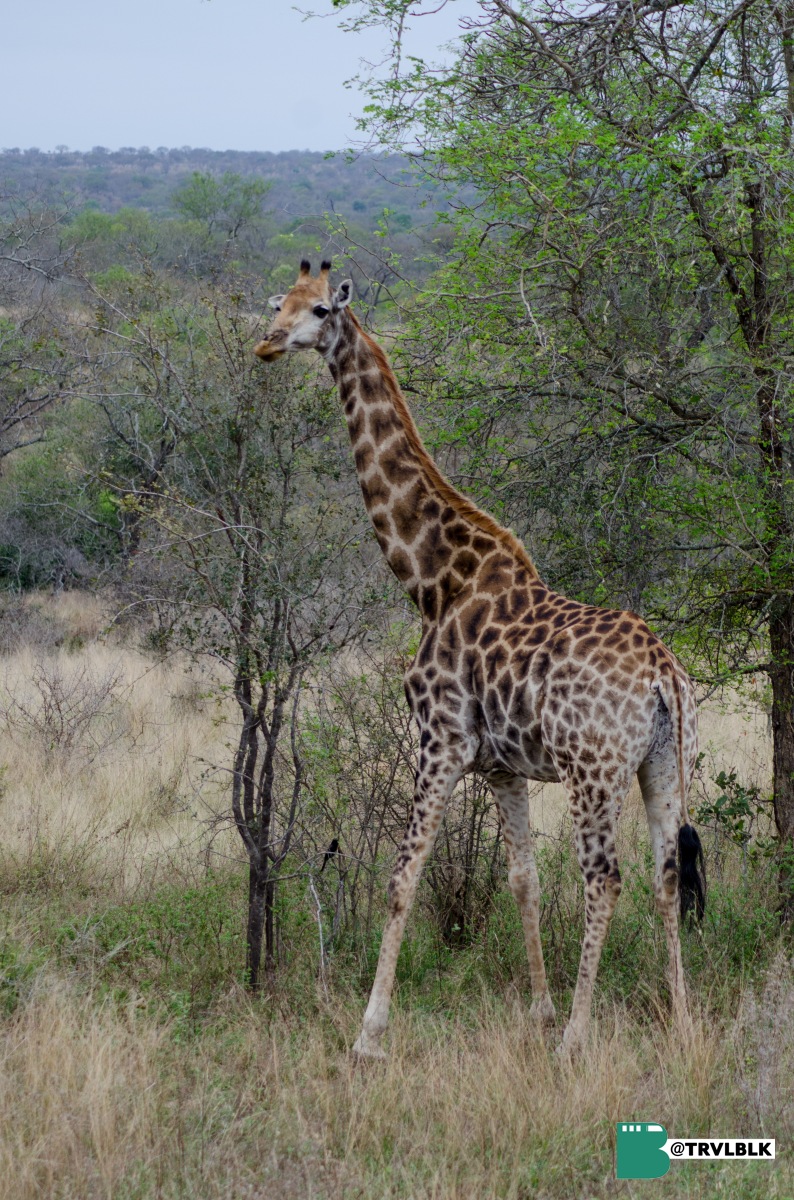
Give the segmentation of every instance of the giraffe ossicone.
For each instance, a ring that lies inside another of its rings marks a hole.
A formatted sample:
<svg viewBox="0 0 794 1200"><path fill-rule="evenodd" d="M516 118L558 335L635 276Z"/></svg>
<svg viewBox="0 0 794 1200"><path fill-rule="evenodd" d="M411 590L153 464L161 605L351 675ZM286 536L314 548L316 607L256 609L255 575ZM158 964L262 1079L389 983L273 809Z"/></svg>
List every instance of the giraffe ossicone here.
<svg viewBox="0 0 794 1200"><path fill-rule="evenodd" d="M686 800L698 751L694 690L681 664L635 613L606 610L567 599L544 585L522 543L448 483L426 451L385 353L350 312L351 281L331 287L329 262L313 277L305 260L295 285L284 295L271 298L277 315L254 353L267 362L298 349L316 349L326 360L339 390L364 501L385 559L420 611L423 628L417 655L405 675L405 691L421 735L413 807L388 890L388 912L374 984L354 1052L381 1058L398 953L421 870L431 851L449 796L462 775L476 771L490 783L496 800L506 847L509 884L521 912L533 994L531 1014L545 1024L556 1019L547 983L540 937L540 889L529 819L527 780L560 781L566 787L585 896L585 933L572 1008L561 1049L577 1049L586 1035L596 974L608 926L622 887L614 843L617 814L635 775L639 777L654 855L654 892L666 934L672 1006L680 1028L689 1028L689 1017L679 938L678 911L694 904L701 915L704 901L700 842L689 820Z"/></svg>

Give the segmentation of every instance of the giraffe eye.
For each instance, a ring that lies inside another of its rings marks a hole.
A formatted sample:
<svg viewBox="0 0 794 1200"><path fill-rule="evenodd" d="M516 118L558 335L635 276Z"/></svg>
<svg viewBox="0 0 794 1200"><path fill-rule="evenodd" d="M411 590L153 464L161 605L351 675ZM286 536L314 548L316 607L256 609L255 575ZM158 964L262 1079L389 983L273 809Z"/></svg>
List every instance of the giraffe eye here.
<svg viewBox="0 0 794 1200"><path fill-rule="evenodd" d="M321 319L325 318L328 314L330 310L326 305L319 304L314 307L313 312L315 316Z"/></svg>

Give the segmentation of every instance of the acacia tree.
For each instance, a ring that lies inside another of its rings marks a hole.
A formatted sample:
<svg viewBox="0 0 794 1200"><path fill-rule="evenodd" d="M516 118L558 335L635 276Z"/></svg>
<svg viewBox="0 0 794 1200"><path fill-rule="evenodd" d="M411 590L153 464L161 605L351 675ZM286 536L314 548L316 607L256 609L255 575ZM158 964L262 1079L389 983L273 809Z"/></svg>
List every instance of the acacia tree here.
<svg viewBox="0 0 794 1200"><path fill-rule="evenodd" d="M187 219L187 231L194 230L197 256L193 256L193 270L216 277L235 259L253 255L261 259L262 246L256 233L262 234L263 201L272 184L256 177L246 179L238 174L226 171L220 177L208 172L193 172L189 180L176 189L173 195L173 204L182 217ZM183 267L187 264L183 256Z"/></svg>
<svg viewBox="0 0 794 1200"><path fill-rule="evenodd" d="M632 603L666 626L702 677L723 683L747 672L766 671L771 689L775 817L780 840L784 909L794 909L791 866L794 831L794 406L792 398L792 137L794 133L794 4L769 0L580 4L483 0L451 66L432 70L419 60L400 57L408 0L335 0L349 23L382 23L391 31L393 51L388 76L371 79L370 130L390 145L411 146L424 171L435 172L449 190L458 253L420 309L421 347L412 357L414 380L432 388L461 445L481 447L457 460L473 484L523 530L556 581L596 601ZM467 204L463 185L477 189Z"/></svg>
<svg viewBox="0 0 794 1200"><path fill-rule="evenodd" d="M218 230L230 241L235 241L242 229L261 215L262 202L270 187L268 182L255 178L247 180L232 172L226 172L219 178L209 173L193 172L189 181L177 188L172 199L176 208L188 218L205 223L210 234Z"/></svg>

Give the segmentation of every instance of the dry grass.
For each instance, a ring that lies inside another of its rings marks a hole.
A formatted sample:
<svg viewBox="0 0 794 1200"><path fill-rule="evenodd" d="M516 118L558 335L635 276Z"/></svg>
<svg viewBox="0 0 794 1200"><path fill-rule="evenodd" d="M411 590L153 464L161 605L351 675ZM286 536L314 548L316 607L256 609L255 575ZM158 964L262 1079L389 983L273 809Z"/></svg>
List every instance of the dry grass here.
<svg viewBox="0 0 794 1200"><path fill-rule="evenodd" d="M209 820L226 805L227 781L221 774L206 775L205 766L226 760L227 707L200 698L210 682L188 673L181 662L156 663L128 648L93 642L75 653L61 648L44 652L23 647L5 659L0 695L0 812L3 818L2 870L30 881L57 861L58 872L83 878L87 886L104 890L112 886L119 897L132 894L143 882L177 869L191 873L202 820ZM42 712L42 691L59 689L72 699L71 721L76 725L74 738L61 738ZM102 694L95 713L79 709L82 691L88 697Z"/></svg>
<svg viewBox="0 0 794 1200"><path fill-rule="evenodd" d="M397 1012L387 1064L357 1068L346 1053L358 1016L348 1008L318 1009L304 1030L282 1016L268 1020L241 997L229 998L226 1022L186 1046L131 1007L86 1005L84 994L45 975L27 1005L3 1028L0 1096L0 1198L69 1197L304 1197L512 1197L692 1196L791 1197L794 1181L784 1157L774 1165L674 1164L665 1180L621 1185L613 1179L614 1127L617 1119L658 1119L672 1133L749 1132L740 1059L753 1045L703 1023L685 1047L663 1028L640 1034L619 1010L603 1019L583 1060L563 1067L529 1025L523 1003L499 1004L483 995L474 1022L471 1011L442 1019ZM778 1107L773 1131L784 1151L794 1132L790 1092L783 1087L767 1099ZM794 1066L791 1025L776 1030L776 1053Z"/></svg>
<svg viewBox="0 0 794 1200"><path fill-rule="evenodd" d="M167 1035L166 1029L138 1026L108 1008L86 1008L83 999L61 981L42 977L34 995L14 1019L6 1023L2 1041L3 1068L0 1077L0 1197L115 1196L117 1186L138 1161L148 1160L157 1126L156 1106L160 1099L157 1053Z"/></svg>
<svg viewBox="0 0 794 1200"><path fill-rule="evenodd" d="M184 888L205 876L206 820L228 803L225 779L202 775L202 761L224 761L228 710L202 697L205 684L176 661L161 663L99 636L107 618L101 607L69 596L38 605L80 638L34 651L22 644L6 657L0 700L3 835L0 880L5 899L0 942L0 996L14 993L0 1022L0 1199L270 1198L489 1198L689 1197L786 1198L794 1195L788 1152L794 1132L794 975L790 955L781 952L759 980L736 978L729 1004L715 998L716 987L699 995L695 1036L685 1046L667 1029L665 998L649 990L640 1007L601 998L591 1044L581 1060L564 1067L528 1022L523 980L496 987L473 968L474 983L457 989L451 975L441 1003L426 1002L421 987L406 986L397 998L387 1064L356 1068L348 1054L361 1017L362 995L338 968L328 997L316 986L312 959L294 982L291 964L271 995L253 1003L229 976L199 1019L184 1020L170 975L156 996L122 962L114 976L94 943L61 954L58 931L110 910L126 912L164 883ZM674 1164L664 1180L624 1184L613 1179L614 1127L617 1120L660 1120L672 1135L774 1135L783 1154L775 1165ZM77 667L112 683L109 700L72 746L60 748L9 717L14 705L36 706L36 669L66 677ZM721 767L760 779L769 767L763 716L712 708L703 722L703 740ZM535 819L549 831L557 828L561 803L553 788L543 788L534 805ZM642 826L630 804L623 835L624 853L636 851ZM648 953L663 953L659 930L647 936ZM221 838L216 850L240 858L233 841ZM85 749L99 739L100 756Z"/></svg>

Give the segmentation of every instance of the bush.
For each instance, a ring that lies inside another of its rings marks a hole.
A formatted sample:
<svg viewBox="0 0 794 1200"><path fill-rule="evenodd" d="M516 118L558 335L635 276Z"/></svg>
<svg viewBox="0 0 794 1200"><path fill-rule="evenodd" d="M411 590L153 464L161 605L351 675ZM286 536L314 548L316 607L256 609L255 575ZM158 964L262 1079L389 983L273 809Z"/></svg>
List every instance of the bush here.
<svg viewBox="0 0 794 1200"><path fill-rule="evenodd" d="M155 1007L192 1025L231 985L243 982L244 947L243 908L245 885L241 874L230 872L224 875L210 873L197 885L187 887L174 884L159 888L151 897L139 902L115 906L87 919L74 919L61 924L54 941L61 961L88 974L116 999L124 1000L135 994Z"/></svg>
<svg viewBox="0 0 794 1200"><path fill-rule="evenodd" d="M123 733L119 710L122 683L121 672L112 670L96 675L87 666L78 663L67 669L56 659L50 660L39 659L31 675L31 695L24 699L12 698L2 712L2 718L12 738L35 742L65 757L78 753L88 763L109 748Z"/></svg>

